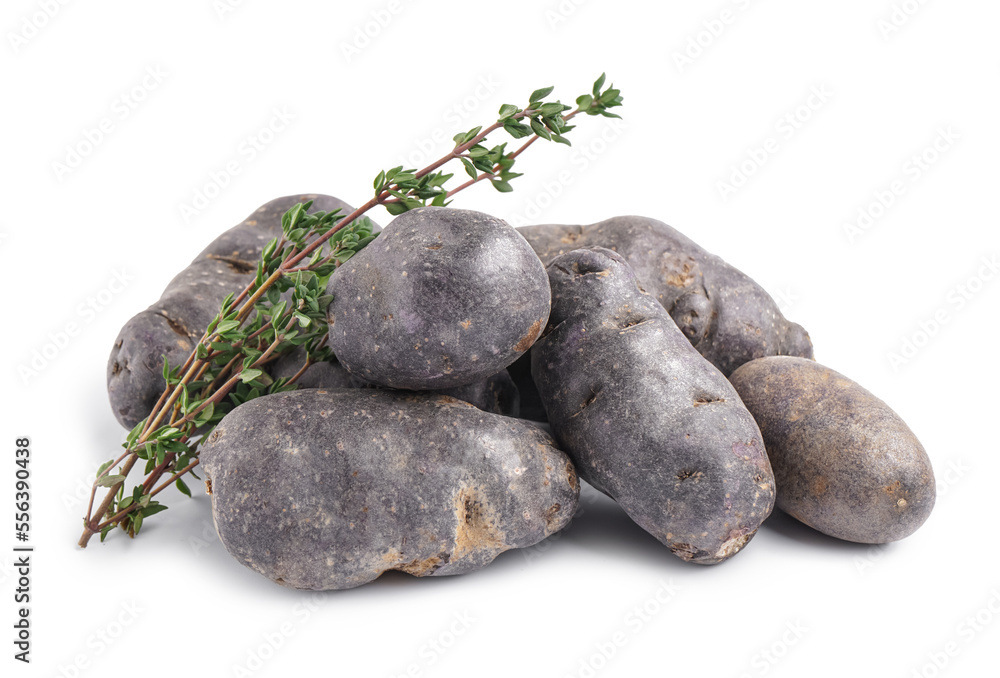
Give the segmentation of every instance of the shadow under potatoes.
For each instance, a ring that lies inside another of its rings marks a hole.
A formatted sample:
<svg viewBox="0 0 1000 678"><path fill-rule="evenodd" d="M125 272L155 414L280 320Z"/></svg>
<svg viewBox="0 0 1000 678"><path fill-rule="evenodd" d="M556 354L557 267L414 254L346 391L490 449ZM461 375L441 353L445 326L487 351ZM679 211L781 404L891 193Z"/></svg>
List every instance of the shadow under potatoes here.
<svg viewBox="0 0 1000 678"><path fill-rule="evenodd" d="M825 534L801 522L775 506L771 515L763 524L759 531L771 533L788 540L814 548L845 554L855 554L866 553L875 545L852 542L839 539ZM882 548L891 548L893 544L882 544Z"/></svg>
<svg viewBox="0 0 1000 678"><path fill-rule="evenodd" d="M551 549L570 546L595 554L613 553L618 557L626 558L633 562L640 561L653 566L665 566L684 565L666 547L632 520L614 500L582 481L580 507L572 522L565 530L549 538L553 543Z"/></svg>

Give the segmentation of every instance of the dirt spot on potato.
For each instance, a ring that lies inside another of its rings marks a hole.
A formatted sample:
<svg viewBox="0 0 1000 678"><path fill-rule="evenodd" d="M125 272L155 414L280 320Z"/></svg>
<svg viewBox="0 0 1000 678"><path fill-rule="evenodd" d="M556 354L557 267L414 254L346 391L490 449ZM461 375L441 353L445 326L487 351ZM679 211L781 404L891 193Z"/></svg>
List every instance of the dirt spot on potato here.
<svg viewBox="0 0 1000 678"><path fill-rule="evenodd" d="M527 334L518 341L514 348L515 352L522 353L526 351L531 347L538 337L543 328L543 319L538 319L530 327Z"/></svg>
<svg viewBox="0 0 1000 678"><path fill-rule="evenodd" d="M162 311L158 314L166 320L168 325L173 332L185 338L190 338L190 334L187 329L183 324L167 315L166 312Z"/></svg>
<svg viewBox="0 0 1000 678"><path fill-rule="evenodd" d="M688 561L692 560L701 552L690 544L678 542L675 542L668 545L668 547L673 554L683 560Z"/></svg>
<svg viewBox="0 0 1000 678"><path fill-rule="evenodd" d="M684 288L694 282L697 276L696 267L697 265L695 261L689 257L683 261L677 261L669 252L664 254L661 264L661 270L663 279L666 284L673 287Z"/></svg>
<svg viewBox="0 0 1000 678"><path fill-rule="evenodd" d="M402 555L398 549L394 547L390 547L386 552L382 554L380 559L387 570L396 567Z"/></svg>
<svg viewBox="0 0 1000 678"><path fill-rule="evenodd" d="M553 531L553 524L561 509L561 504L555 503L546 511L545 518L547 530Z"/></svg>
<svg viewBox="0 0 1000 678"><path fill-rule="evenodd" d="M579 492L579 482L575 468L571 462L567 460L566 466L566 470L568 483L571 489L575 492Z"/></svg>
<svg viewBox="0 0 1000 678"><path fill-rule="evenodd" d="M459 322L459 324L463 329L468 330L472 324L470 319L466 319L466 320Z"/></svg>
<svg viewBox="0 0 1000 678"><path fill-rule="evenodd" d="M394 569L419 577L428 576L432 574L443 565L447 563L450 558L450 554L444 553L432 557L421 560L416 559L407 563L399 565Z"/></svg>
<svg viewBox="0 0 1000 678"><path fill-rule="evenodd" d="M555 268L572 277L579 277L589 275L596 275L602 278L608 277L611 273L610 270L600 267L599 263L595 261L586 261L581 263L580 261L572 261L570 268L563 267L562 265L554 264Z"/></svg>
<svg viewBox="0 0 1000 678"><path fill-rule="evenodd" d="M898 480L882 488L895 502L895 507L900 510L905 510L908 506L908 502L907 497L909 493L899 480Z"/></svg>
<svg viewBox="0 0 1000 678"><path fill-rule="evenodd" d="M601 392L591 389L591 395L581 404L579 410L569 417L572 419L582 413L585 409L594 403L598 398Z"/></svg>
<svg viewBox="0 0 1000 678"><path fill-rule="evenodd" d="M757 445L753 440L748 443L734 443L731 449L732 453L739 458L745 461L751 462L757 467L761 469L770 469L770 464L767 456L765 450Z"/></svg>
<svg viewBox="0 0 1000 678"><path fill-rule="evenodd" d="M468 408L476 409L475 407L467 402L448 395L438 395L436 398L436 402L440 404L455 405ZM415 398L414 397L413 402L419 402L419 399Z"/></svg>
<svg viewBox="0 0 1000 678"><path fill-rule="evenodd" d="M577 275L595 275L599 278L607 278L612 272L605 268L598 270L580 268L580 262L574 260L573 265L573 269Z"/></svg>
<svg viewBox="0 0 1000 678"><path fill-rule="evenodd" d="M476 489L467 487L462 489L457 493L454 504L457 520L453 558L460 559L467 554L479 551L500 551L505 550L504 533L499 530L495 514L490 506L482 501Z"/></svg>
<svg viewBox="0 0 1000 678"><path fill-rule="evenodd" d="M650 322L650 319L639 316L629 316L619 321L618 328L622 330L630 329Z"/></svg>
<svg viewBox="0 0 1000 678"><path fill-rule="evenodd" d="M221 256L213 254L208 254L207 258L225 263L233 272L244 275L252 273L256 271L256 264L251 262L234 257Z"/></svg>
<svg viewBox="0 0 1000 678"><path fill-rule="evenodd" d="M694 399L693 404L696 407L709 404L716 403L722 403L726 402L724 398L718 398L711 396L707 395L703 395Z"/></svg>
<svg viewBox="0 0 1000 678"><path fill-rule="evenodd" d="M825 477L819 476L812 481L810 488L811 493L816 496L824 494L828 488L828 483Z"/></svg>
<svg viewBox="0 0 1000 678"><path fill-rule="evenodd" d="M582 227L579 227L579 231L568 231L560 238L560 242L571 245L575 243L582 237L583 233Z"/></svg>
<svg viewBox="0 0 1000 678"><path fill-rule="evenodd" d="M744 547L754 535L756 531L734 530L730 534L728 539L721 545L720 549L716 552L715 557L719 559L724 559L734 555Z"/></svg>
<svg viewBox="0 0 1000 678"><path fill-rule="evenodd" d="M120 364L116 361L114 361L112 367L112 375L118 375L122 370L122 368Z"/></svg>
<svg viewBox="0 0 1000 678"><path fill-rule="evenodd" d="M700 471L692 470L683 470L676 474L676 478L680 481L691 479L697 480L704 477L704 473Z"/></svg>

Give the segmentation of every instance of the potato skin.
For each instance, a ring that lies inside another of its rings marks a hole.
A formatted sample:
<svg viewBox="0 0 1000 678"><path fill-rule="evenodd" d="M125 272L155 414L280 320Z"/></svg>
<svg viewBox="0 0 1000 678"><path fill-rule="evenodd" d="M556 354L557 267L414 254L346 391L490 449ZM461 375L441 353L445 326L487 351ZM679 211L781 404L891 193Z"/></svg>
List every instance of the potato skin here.
<svg viewBox="0 0 1000 678"><path fill-rule="evenodd" d="M419 391L427 394L449 396L469 403L483 411L513 417L520 416L520 400L518 390L511 376L504 370L483 380L459 387L437 391ZM318 388L328 390L342 388L381 388L374 384L351 374L335 360L312 365L296 382L299 388ZM305 362L305 351L300 348L281 357L268 367L268 372L274 378L294 376Z"/></svg>
<svg viewBox="0 0 1000 678"><path fill-rule="evenodd" d="M461 386L481 380L504 369L529 348L545 326L550 300L548 281L540 261L517 231L501 220L476 211L428 207L408 211L393 220L380 236L335 272L327 290L335 297L328 309L331 348L349 372L379 385L410 390L438 390Z"/></svg>
<svg viewBox="0 0 1000 678"><path fill-rule="evenodd" d="M260 397L234 409L219 425L200 455L207 474L217 532L231 555L250 568L287 587L319 590L352 588L374 580L386 570L400 570L420 577L467 573L485 566L505 550L533 545L566 525L577 508L579 485L572 465L547 434L519 420L488 414L453 398L367 389L301 390Z"/></svg>
<svg viewBox="0 0 1000 678"><path fill-rule="evenodd" d="M778 507L799 520L824 533L848 541L877 544L899 540L913 533L928 517L935 503L935 480L930 460L916 436L890 407L861 386L833 370L809 360L791 357L770 357L751 361L734 372L729 378L760 426L775 475Z"/></svg>
<svg viewBox="0 0 1000 678"><path fill-rule="evenodd" d="M328 390L344 388L355 388L366 386L347 371L335 359L312 364L296 382L299 389L324 389ZM304 348L299 347L283 355L267 366L267 372L273 378L290 378L296 374L304 364L306 359L306 352Z"/></svg>
<svg viewBox="0 0 1000 678"><path fill-rule="evenodd" d="M537 225L518 228L545 264L560 254L576 249L597 246L614 250L630 264L643 288L659 301L699 352L727 376L744 363L756 358L773 355L789 355L813 358L813 349L808 333L799 325L786 320L772 298L752 279L663 222L640 216L621 216L585 226Z"/></svg>
<svg viewBox="0 0 1000 678"><path fill-rule="evenodd" d="M162 370L164 354L171 366L178 366L186 360L228 293L238 292L250 282L263 248L272 238L281 236L281 215L300 201L314 200L313 210L331 211L340 208L345 216L354 209L336 197L317 194L301 194L278 198L261 206L239 224L219 236L184 270L169 283L158 301L128 321L117 336L107 365L107 388L113 412L120 424L129 430L147 416L164 389Z"/></svg>
<svg viewBox="0 0 1000 678"><path fill-rule="evenodd" d="M623 258L608 249L594 248L560 255L547 266L554 300L548 330L532 349L532 373L560 447L570 455L581 477L616 500L634 521L685 560L702 564L716 564L740 551L774 507L774 480L758 427L725 377L693 348L661 305L638 287L635 275Z"/></svg>

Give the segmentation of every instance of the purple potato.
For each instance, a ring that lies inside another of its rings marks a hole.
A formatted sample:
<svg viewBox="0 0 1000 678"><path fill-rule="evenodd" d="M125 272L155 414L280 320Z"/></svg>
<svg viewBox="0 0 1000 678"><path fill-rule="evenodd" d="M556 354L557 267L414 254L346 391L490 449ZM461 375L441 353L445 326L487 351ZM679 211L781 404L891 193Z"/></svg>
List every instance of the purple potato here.
<svg viewBox="0 0 1000 678"><path fill-rule="evenodd" d="M519 229L545 265L563 253L582 248L603 247L616 251L634 270L640 285L666 309L684 334L700 353L727 376L742 364L756 358L774 355L788 355L813 358L810 336L800 325L787 321L766 291L750 278L663 222L639 216L620 216L586 226L540 225L523 227ZM530 398L522 389L522 398Z"/></svg>
<svg viewBox="0 0 1000 678"><path fill-rule="evenodd" d="M545 270L521 235L501 220L476 211L430 207L411 210L394 219L381 235L331 275L328 291L334 298L328 309L331 347L345 369L364 379L387 387L414 390L439 390L468 385L498 373L527 351L544 328L549 312L550 294Z"/></svg>
<svg viewBox="0 0 1000 678"><path fill-rule="evenodd" d="M774 508L774 479L757 425L724 375L694 349L665 310L654 298L640 289L634 272L621 256L602 247L575 251L557 257L547 266L553 295L549 326L531 351L533 376L559 446L571 457L581 477L617 501L633 520L685 561L711 565L728 559L744 547Z"/></svg>
<svg viewBox="0 0 1000 678"><path fill-rule="evenodd" d="M106 385L115 418L126 428L130 429L147 416L165 387L162 371L164 355L172 367L183 364L213 318L218 314L222 302L229 293L238 293L251 281L263 249L270 240L281 235L281 216L297 203L314 200L312 211L331 211L339 208L344 216L354 209L336 197L317 194L302 194L278 198L261 206L242 222L219 236L183 271L170 282L157 302L128 321L119 333L108 361Z"/></svg>
<svg viewBox="0 0 1000 678"><path fill-rule="evenodd" d="M201 453L217 531L228 552L244 565L285 586L317 590L353 588L372 581L388 570L399 570L419 577L463 574L484 567L503 551L531 546L566 526L576 510L580 488L572 465L547 434L525 422L484 412L453 398L370 389L308 390L267 395L238 406L221 421Z"/></svg>
<svg viewBox="0 0 1000 678"><path fill-rule="evenodd" d="M790 357L767 357L744 364L729 378L760 426L775 475L778 507L800 521L828 535L853 542L877 544L895 541L910 535L926 521L935 503L935 480L930 460L914 433L890 407L861 386L838 373L813 361Z"/></svg>

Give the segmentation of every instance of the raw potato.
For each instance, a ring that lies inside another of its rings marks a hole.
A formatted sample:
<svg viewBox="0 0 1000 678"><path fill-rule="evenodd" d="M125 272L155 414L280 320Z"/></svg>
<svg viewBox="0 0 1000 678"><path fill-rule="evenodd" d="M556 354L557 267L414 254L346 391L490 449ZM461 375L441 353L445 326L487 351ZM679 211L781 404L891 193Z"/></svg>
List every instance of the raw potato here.
<svg viewBox="0 0 1000 678"><path fill-rule="evenodd" d="M348 371L378 385L413 390L438 390L467 385L498 373L529 349L544 327L549 313L550 293L545 270L524 239L503 221L479 212L434 207L411 210L394 219L378 238L331 275L328 291L335 297L328 309L331 348Z"/></svg>
<svg viewBox="0 0 1000 678"><path fill-rule="evenodd" d="M227 550L240 562L280 584L301 589L347 589L370 582L387 570L400 570L416 576L438 576L467 573L487 565L504 550L531 546L564 527L577 509L579 485L572 465L547 434L522 421L485 413L457 399L368 389L344 389L335 391L301 390L260 397L234 409L219 425L200 455L211 494L216 528Z"/></svg>
<svg viewBox="0 0 1000 678"><path fill-rule="evenodd" d="M221 303L228 294L241 291L251 280L263 248L271 239L281 236L281 215L300 201L314 200L312 211L331 211L339 208L345 216L354 209L336 197L317 194L302 194L278 198L261 206L242 222L219 236L183 271L170 282L157 302L128 321L117 337L107 366L107 388L115 417L126 428L130 429L147 416L164 389L165 383L162 376L163 355L173 368L184 363L211 320L218 314Z"/></svg>
<svg viewBox="0 0 1000 678"><path fill-rule="evenodd" d="M449 396L467 402L484 411L517 418L520 414L520 401L517 387L509 374L504 370L497 374L480 381L464 386L438 391L427 391L422 393ZM377 385L350 374L337 361L315 363L295 383L301 388L319 388L327 390L341 388L375 388ZM305 351L300 348L281 357L270 366L268 371L273 378L281 377L290 378L305 364Z"/></svg>
<svg viewBox="0 0 1000 678"><path fill-rule="evenodd" d="M883 543L899 540L913 533L928 517L935 503L935 480L929 457L913 433L895 412L874 395L837 372L809 360L787 357L771 357L748 362L729 377L760 427L775 474L778 507L804 523L828 535L859 543Z"/></svg>
<svg viewBox="0 0 1000 678"><path fill-rule="evenodd" d="M758 427L725 377L690 345L660 303L639 289L634 272L619 254L595 247L556 257L548 267L553 299L549 327L531 351L532 372L557 440L573 461L581 477L616 500L635 522L671 549L681 559L703 564L721 563L744 547L774 507L774 480Z"/></svg>
<svg viewBox="0 0 1000 678"><path fill-rule="evenodd" d="M329 362L325 361L314 363L307 370L295 383L301 389L324 389L355 388L364 386L360 381L349 373L335 359ZM304 348L299 347L294 350L280 357L267 367L268 374L273 378L290 378L296 374L304 364L306 359L306 352Z"/></svg>
<svg viewBox="0 0 1000 678"><path fill-rule="evenodd" d="M727 376L743 363L756 358L774 355L789 355L813 358L810 336L800 325L787 321L767 292L750 278L663 222L639 216L620 216L586 226L540 225L519 228L545 265L558 255L580 248L603 247L614 250L628 261L643 288L661 303L698 351Z"/></svg>

